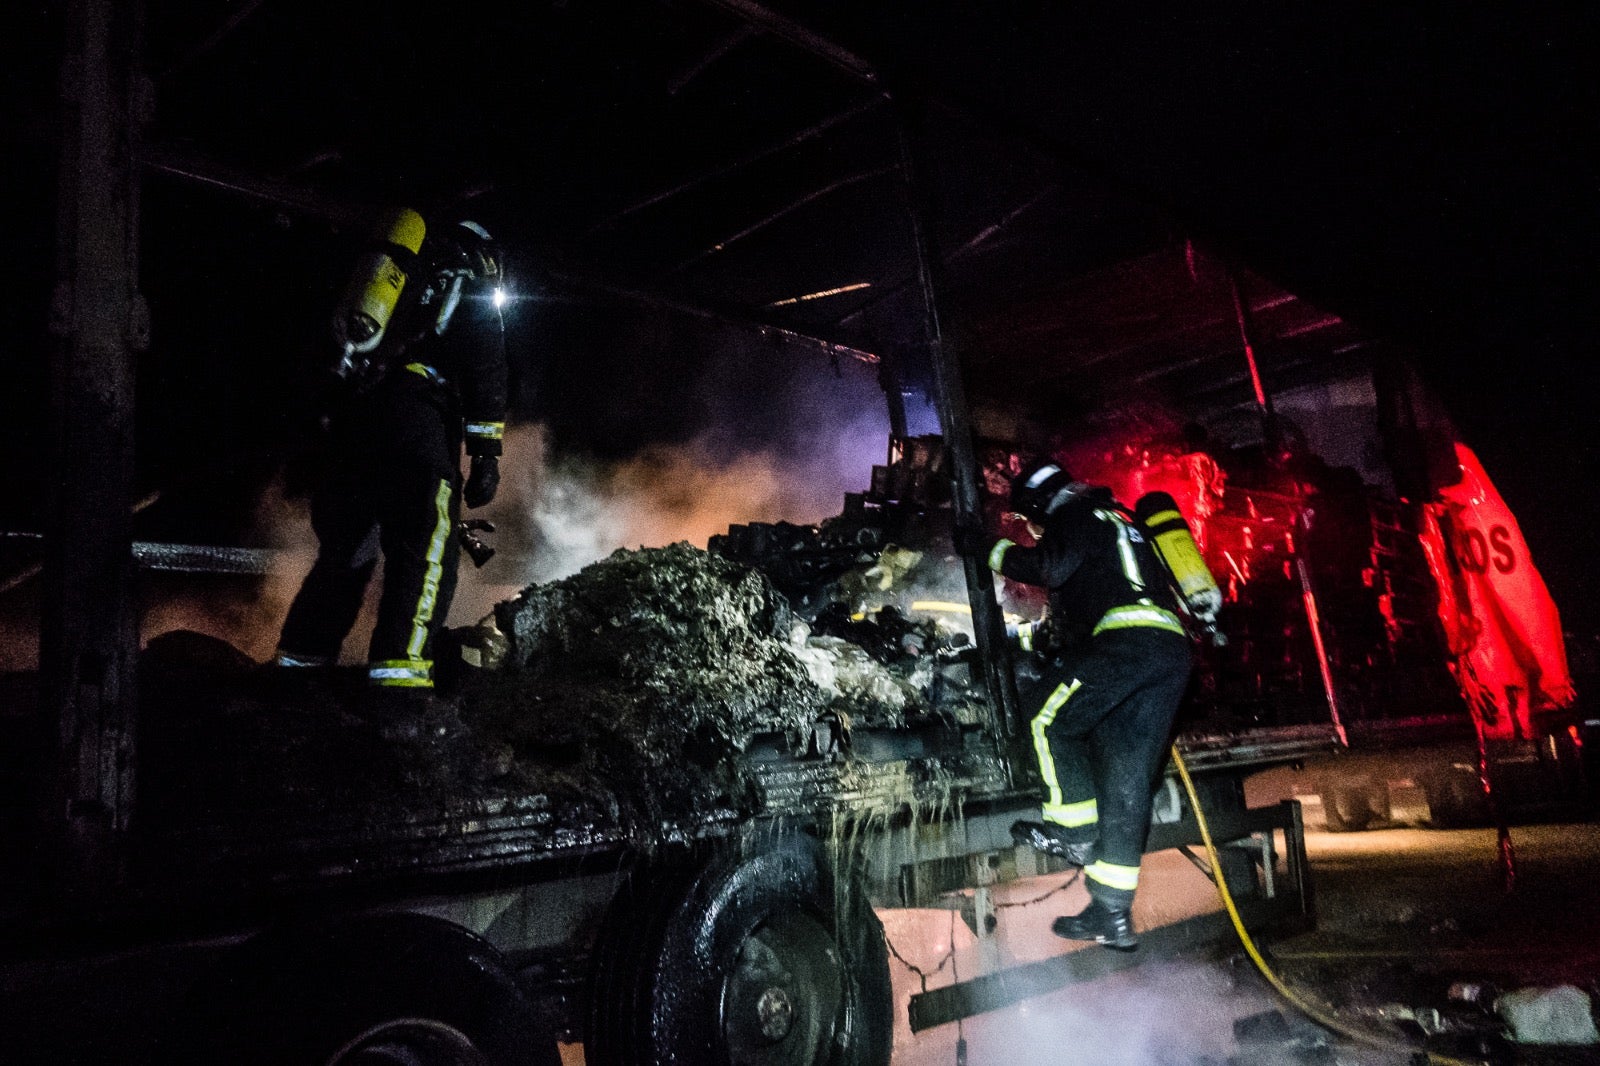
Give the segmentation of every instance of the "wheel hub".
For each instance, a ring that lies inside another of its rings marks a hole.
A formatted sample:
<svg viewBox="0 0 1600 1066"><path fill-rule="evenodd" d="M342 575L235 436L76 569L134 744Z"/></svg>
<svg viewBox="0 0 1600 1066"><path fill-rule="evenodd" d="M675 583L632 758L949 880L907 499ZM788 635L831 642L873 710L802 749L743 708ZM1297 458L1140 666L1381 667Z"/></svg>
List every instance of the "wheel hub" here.
<svg viewBox="0 0 1600 1066"><path fill-rule="evenodd" d="M801 912L772 917L750 933L740 947L738 958L724 985L722 1001L722 1029L732 1066L819 1066L831 1061L845 1005L845 976L843 964L830 931L816 919Z"/></svg>
<svg viewBox="0 0 1600 1066"><path fill-rule="evenodd" d="M763 1036L772 1041L778 1041L787 1036L794 1023L794 1006L786 991L780 987L772 987L763 992L756 1005L759 1028Z"/></svg>

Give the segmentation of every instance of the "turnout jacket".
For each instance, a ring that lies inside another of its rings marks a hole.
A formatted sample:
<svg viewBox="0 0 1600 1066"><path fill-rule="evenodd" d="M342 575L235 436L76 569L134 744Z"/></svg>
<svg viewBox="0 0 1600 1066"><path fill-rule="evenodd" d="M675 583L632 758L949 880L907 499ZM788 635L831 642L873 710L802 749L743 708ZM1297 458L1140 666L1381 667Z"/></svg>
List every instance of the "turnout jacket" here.
<svg viewBox="0 0 1600 1066"><path fill-rule="evenodd" d="M469 277L460 279L459 296L451 296L452 279L429 279L426 267L403 292L394 319L371 361L388 380L402 374L413 375L448 393L458 405L468 455L501 455L508 396L508 373L504 323L501 311L494 303L494 285ZM430 248L425 242L421 256L427 257Z"/></svg>
<svg viewBox="0 0 1600 1066"><path fill-rule="evenodd" d="M1009 579L1047 589L1050 615L1058 640L1070 647L1111 629L1154 628L1185 634L1175 596L1169 587L1164 568L1135 519L1117 504L1109 489L1095 487L1071 497L1046 516L1039 542L1030 549L1003 538L994 545L989 557L989 567Z"/></svg>

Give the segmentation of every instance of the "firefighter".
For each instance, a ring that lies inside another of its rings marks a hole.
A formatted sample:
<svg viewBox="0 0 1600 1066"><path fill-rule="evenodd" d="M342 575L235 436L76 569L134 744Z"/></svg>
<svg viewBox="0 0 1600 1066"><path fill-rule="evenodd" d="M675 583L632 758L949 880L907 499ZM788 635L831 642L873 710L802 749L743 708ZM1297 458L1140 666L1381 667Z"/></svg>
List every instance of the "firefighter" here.
<svg viewBox="0 0 1600 1066"><path fill-rule="evenodd" d="M275 663L288 669L332 665L357 616L381 550L385 575L368 657L367 681L381 704L415 708L433 692L433 642L447 615L457 578L459 509L485 507L496 495L507 398L507 361L501 305L505 299L501 254L487 231L474 221L440 224L404 210L368 249L334 318L334 335L342 350L340 399L330 415L330 463L323 483L312 496L312 523L319 542L319 556L295 598L281 632ZM463 487L460 467L463 444L471 464Z"/></svg>
<svg viewBox="0 0 1600 1066"><path fill-rule="evenodd" d="M1026 521L1036 543L1030 548L1002 538L991 545L980 529L958 530L959 549L968 554L986 553L990 569L1014 581L1046 588L1052 648L1042 653L1037 681L1024 685L1023 705L1033 710L1031 734L1045 791L1041 821L1017 821L1011 831L1015 840L1083 867L1091 902L1081 913L1056 919L1052 931L1066 939L1095 941L1125 951L1137 946L1130 914L1151 815L1153 791L1190 669L1190 645L1175 596L1137 520L1114 500L1110 490L1077 482L1055 461L1039 460L1026 464L1012 481L1010 507Z"/></svg>

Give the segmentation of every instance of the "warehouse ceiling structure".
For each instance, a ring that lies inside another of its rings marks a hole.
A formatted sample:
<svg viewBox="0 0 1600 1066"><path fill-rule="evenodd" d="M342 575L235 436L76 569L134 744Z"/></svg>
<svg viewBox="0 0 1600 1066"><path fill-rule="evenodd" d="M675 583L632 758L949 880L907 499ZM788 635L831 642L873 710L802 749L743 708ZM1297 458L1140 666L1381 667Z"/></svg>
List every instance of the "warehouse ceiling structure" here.
<svg viewBox="0 0 1600 1066"><path fill-rule="evenodd" d="M967 364L975 403L1074 412L1137 395L1212 415L1251 404L1237 311L1243 306L1268 388L1280 390L1353 372L1404 351L1447 384L1492 365L1502 392L1540 405L1594 347L1597 232L1592 14L1490 11L1329 13L1255 4L1142 18L1073 5L702 0L572 0L384 10L300 0L147 0L142 52L154 107L144 132L143 284L151 302L156 351L205 351L206 368L141 372L228 394L226 375L314 343L351 245L376 210L403 203L480 219L505 240L527 293L607 314L657 315L766 339L784 357L891 363L915 387L928 326L915 226L925 226L939 321ZM23 47L9 76L38 141L49 139L55 54ZM64 12L49 4L31 13L39 35L58 38ZM182 421L183 391L165 404Z"/></svg>

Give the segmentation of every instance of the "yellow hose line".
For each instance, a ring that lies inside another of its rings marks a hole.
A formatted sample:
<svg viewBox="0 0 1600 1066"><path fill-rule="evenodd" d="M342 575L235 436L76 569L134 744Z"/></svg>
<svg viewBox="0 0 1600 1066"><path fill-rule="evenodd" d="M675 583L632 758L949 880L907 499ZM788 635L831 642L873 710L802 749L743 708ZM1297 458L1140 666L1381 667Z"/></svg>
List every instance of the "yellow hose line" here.
<svg viewBox="0 0 1600 1066"><path fill-rule="evenodd" d="M1358 1042L1384 1050L1391 1050L1412 1054L1424 1053L1428 1062L1442 1066L1481 1066L1481 1064L1421 1050L1377 1034L1353 1028L1309 1003L1288 987L1269 966L1245 927L1231 892L1221 872L1221 863L1193 782L1178 747L1175 743L1171 749L1171 754L1195 814L1212 870L1214 882L1242 946L1263 977L1293 1007L1325 1027Z"/></svg>

